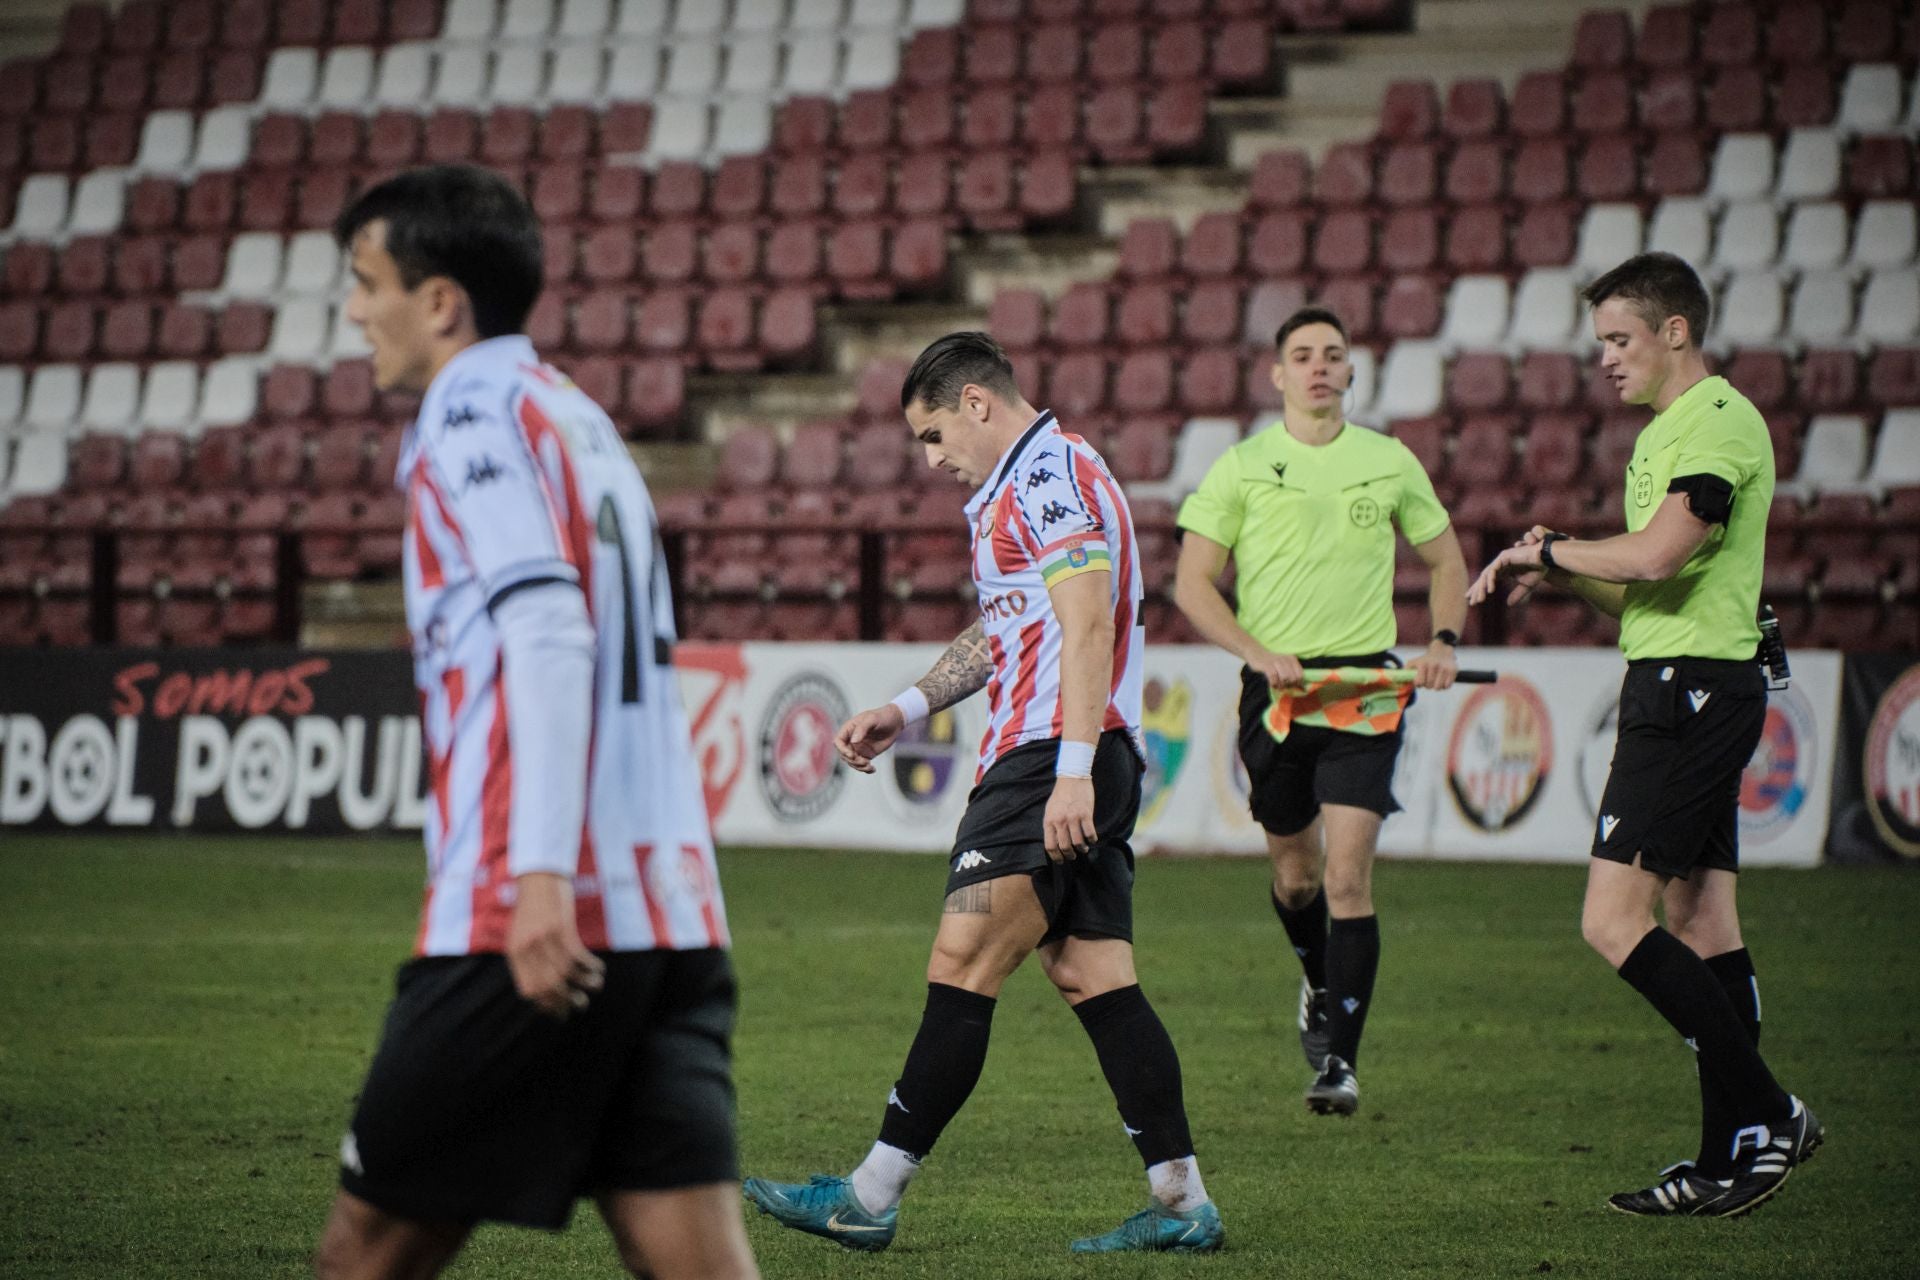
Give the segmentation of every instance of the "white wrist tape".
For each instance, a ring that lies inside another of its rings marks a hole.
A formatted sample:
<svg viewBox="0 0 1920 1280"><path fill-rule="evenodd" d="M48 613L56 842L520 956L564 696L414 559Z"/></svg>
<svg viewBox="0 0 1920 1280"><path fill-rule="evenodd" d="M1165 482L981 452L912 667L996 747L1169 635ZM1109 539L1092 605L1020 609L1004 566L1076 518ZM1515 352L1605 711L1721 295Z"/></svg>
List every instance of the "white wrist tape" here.
<svg viewBox="0 0 1920 1280"><path fill-rule="evenodd" d="M1091 778L1096 744L1062 739L1059 747L1056 762L1056 777Z"/></svg>
<svg viewBox="0 0 1920 1280"><path fill-rule="evenodd" d="M891 704L901 711L907 724L911 725L926 719L930 713L930 707L925 694L916 685L909 687L891 700Z"/></svg>

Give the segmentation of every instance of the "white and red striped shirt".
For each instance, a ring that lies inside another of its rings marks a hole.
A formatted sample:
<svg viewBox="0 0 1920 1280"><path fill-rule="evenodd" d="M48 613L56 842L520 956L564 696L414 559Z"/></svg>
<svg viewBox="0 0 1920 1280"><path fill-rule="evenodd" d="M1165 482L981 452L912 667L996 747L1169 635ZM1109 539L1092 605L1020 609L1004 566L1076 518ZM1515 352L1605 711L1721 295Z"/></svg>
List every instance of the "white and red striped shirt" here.
<svg viewBox="0 0 1920 1280"><path fill-rule="evenodd" d="M527 338L508 335L461 350L434 378L403 447L396 482L408 497L402 571L431 783L425 826L429 878L415 952L423 956L499 952L505 947L515 888L508 870L510 817L514 805L540 801L517 790L502 677L504 652L488 606L505 592L556 579L580 584L597 640L592 720L577 727L592 742L584 821L574 882L578 927L584 945L597 950L695 949L728 945L728 934L701 783L671 663L674 619L650 495L616 428L597 404L538 357Z"/></svg>
<svg viewBox="0 0 1920 1280"><path fill-rule="evenodd" d="M1122 491L1099 454L1080 437L1061 431L1051 411L1043 411L998 464L994 475L971 499L966 510L974 541L973 576L995 671L987 686L991 718L980 748L979 778L1004 753L1020 745L1061 736L1060 668L1062 629L1052 607L1048 586L1087 571L1109 569L1115 635L1110 694L1101 730L1125 729L1139 745L1142 701L1144 632L1140 611L1143 583L1130 511Z"/></svg>

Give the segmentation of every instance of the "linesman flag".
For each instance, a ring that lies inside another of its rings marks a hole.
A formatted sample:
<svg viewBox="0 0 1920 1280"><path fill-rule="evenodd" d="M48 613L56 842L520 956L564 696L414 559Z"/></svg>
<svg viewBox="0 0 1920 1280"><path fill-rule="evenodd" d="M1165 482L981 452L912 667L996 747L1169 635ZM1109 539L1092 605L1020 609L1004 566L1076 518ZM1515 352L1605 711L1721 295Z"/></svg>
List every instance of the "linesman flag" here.
<svg viewBox="0 0 1920 1280"><path fill-rule="evenodd" d="M1371 737L1396 731L1415 687L1417 673L1407 668L1304 668L1301 688L1275 688L1264 722L1275 742L1284 742L1295 724L1329 728ZM1455 674L1456 683L1492 683L1498 674L1488 670L1461 670Z"/></svg>

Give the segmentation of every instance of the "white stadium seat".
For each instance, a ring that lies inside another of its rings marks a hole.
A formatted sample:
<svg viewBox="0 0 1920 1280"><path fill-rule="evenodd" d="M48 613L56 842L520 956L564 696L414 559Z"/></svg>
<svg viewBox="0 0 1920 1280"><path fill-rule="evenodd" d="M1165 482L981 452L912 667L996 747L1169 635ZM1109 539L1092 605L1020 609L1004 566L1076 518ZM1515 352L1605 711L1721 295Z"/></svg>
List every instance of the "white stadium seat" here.
<svg viewBox="0 0 1920 1280"><path fill-rule="evenodd" d="M1817 129L1797 129L1790 132L1781 157L1776 197L1783 201L1804 201L1830 198L1839 190L1841 170L1841 150L1839 134L1831 130Z"/></svg>
<svg viewBox="0 0 1920 1280"><path fill-rule="evenodd" d="M1590 206L1582 217L1575 257L1576 266L1586 274L1597 275L1641 252L1643 233L1641 214L1637 206L1624 203L1602 203Z"/></svg>
<svg viewBox="0 0 1920 1280"><path fill-rule="evenodd" d="M198 434L199 418L200 375L196 365L189 361L169 361L156 364L148 370L138 423L141 429L163 429Z"/></svg>
<svg viewBox="0 0 1920 1280"><path fill-rule="evenodd" d="M448 0L440 33L442 40L483 41L489 39L494 33L498 17L498 0Z"/></svg>
<svg viewBox="0 0 1920 1280"><path fill-rule="evenodd" d="M897 79L899 68L900 42L897 32L890 28L885 30L858 30L847 44L844 63L841 74L841 86L848 90L877 89L890 87Z"/></svg>
<svg viewBox="0 0 1920 1280"><path fill-rule="evenodd" d="M1711 221L1706 201L1695 196L1663 199L1657 206L1649 225L1646 243L1646 250L1672 253L1692 263L1708 262L1711 244Z"/></svg>
<svg viewBox="0 0 1920 1280"><path fill-rule="evenodd" d="M503 46L495 55L488 94L491 103L519 105L534 102L543 95L547 72L547 59L545 47L536 45Z"/></svg>
<svg viewBox="0 0 1920 1280"><path fill-rule="evenodd" d="M857 28L880 28L892 30L900 26L903 17L901 0L852 0L848 16L848 25Z"/></svg>
<svg viewBox="0 0 1920 1280"><path fill-rule="evenodd" d="M668 52L666 78L663 91L668 95L683 96L705 95L711 93L719 82L721 47L718 41L704 38L676 38Z"/></svg>
<svg viewBox="0 0 1920 1280"><path fill-rule="evenodd" d="M1916 211L1914 203L1910 200L1869 200L1860 209L1856 222L1850 266L1869 269L1907 266L1913 261L1916 251Z"/></svg>
<svg viewBox="0 0 1920 1280"><path fill-rule="evenodd" d="M1779 254L1779 217L1770 201L1752 200L1731 203L1723 210L1716 233L1713 267L1730 271L1754 270L1771 267Z"/></svg>
<svg viewBox="0 0 1920 1280"><path fill-rule="evenodd" d="M1803 444L1799 470L1795 478L1801 488L1848 486L1860 480L1865 470L1868 458L1867 434L1864 419L1854 415L1823 414L1815 416L1810 423Z"/></svg>
<svg viewBox="0 0 1920 1280"><path fill-rule="evenodd" d="M554 19L553 0L506 0L499 28L499 35L509 40L527 40L544 38L552 30Z"/></svg>
<svg viewBox="0 0 1920 1280"><path fill-rule="evenodd" d="M1444 384L1441 344L1429 341L1401 341L1390 346L1379 377L1380 390L1371 411L1374 418L1383 422L1401 418L1422 417L1434 413L1442 404Z"/></svg>
<svg viewBox="0 0 1920 1280"><path fill-rule="evenodd" d="M763 95L771 92L778 82L780 42L771 35L756 34L735 39L728 49L723 87L728 94L748 94Z"/></svg>
<svg viewBox="0 0 1920 1280"><path fill-rule="evenodd" d="M1804 273L1795 286L1787 327L1788 336L1797 341L1821 345L1837 343L1851 334L1854 322L1853 284L1848 275L1842 271L1823 270Z"/></svg>
<svg viewBox="0 0 1920 1280"><path fill-rule="evenodd" d="M840 43L836 36L826 33L802 34L792 41L787 52L782 89L788 95L820 95L832 92L839 82Z"/></svg>
<svg viewBox="0 0 1920 1280"><path fill-rule="evenodd" d="M202 426L221 426L242 424L251 421L254 416L257 402L259 376L256 362L244 357L229 357L215 362L207 369L198 419Z"/></svg>
<svg viewBox="0 0 1920 1280"><path fill-rule="evenodd" d="M58 232L67 222L70 204L70 194L66 176L58 174L34 174L27 177L21 185L16 200L14 220L8 232L13 237L44 239Z"/></svg>
<svg viewBox="0 0 1920 1280"><path fill-rule="evenodd" d="M605 52L598 44L571 44L560 46L554 53L547 94L555 103L582 104L594 102L600 95L605 73Z"/></svg>
<svg viewBox="0 0 1920 1280"><path fill-rule="evenodd" d="M1349 357L1352 368L1352 377L1344 399L1347 409L1347 415L1351 418L1371 404L1375 395L1378 369L1372 350L1365 346L1356 346L1350 350Z"/></svg>
<svg viewBox="0 0 1920 1280"><path fill-rule="evenodd" d="M109 233L121 227L124 215L126 170L94 170L81 177L75 186L72 206L66 230L79 235Z"/></svg>
<svg viewBox="0 0 1920 1280"><path fill-rule="evenodd" d="M150 113L143 124L135 164L137 170L150 173L174 174L186 168L193 149L194 126L192 113L182 110L162 110Z"/></svg>
<svg viewBox="0 0 1920 1280"><path fill-rule="evenodd" d="M751 97L732 97L722 103L715 118L711 147L715 156L752 155L765 151L772 141L772 107L768 99Z"/></svg>
<svg viewBox="0 0 1920 1280"><path fill-rule="evenodd" d="M323 64L317 97L320 106L335 109L350 109L363 107L372 95L374 84L374 55L370 48L355 46L343 46L330 49Z"/></svg>
<svg viewBox="0 0 1920 1280"><path fill-rule="evenodd" d="M1772 272L1735 273L1728 281L1715 309L1710 338L1721 344L1742 345L1763 345L1778 340L1784 319L1784 303L1780 278Z"/></svg>
<svg viewBox="0 0 1920 1280"><path fill-rule="evenodd" d="M1884 417L1876 440L1867 478L1876 484L1888 487L1920 486L1920 408L1890 409Z"/></svg>
<svg viewBox="0 0 1920 1280"><path fill-rule="evenodd" d="M66 477L68 454L68 442L64 431L57 429L30 430L19 436L11 474L8 479L7 489L10 496L30 496L54 493L63 487Z"/></svg>
<svg viewBox="0 0 1920 1280"><path fill-rule="evenodd" d="M82 390L82 369L76 364L42 364L35 369L28 386L26 405L22 420L27 427L64 427L73 422L80 409Z"/></svg>
<svg viewBox="0 0 1920 1280"><path fill-rule="evenodd" d="M1916 72L1908 92L1908 106L1903 119L1903 127L1910 132L1920 132L1920 72Z"/></svg>
<svg viewBox="0 0 1920 1280"><path fill-rule="evenodd" d="M225 171L241 168L250 152L253 112L245 105L229 105L208 110L201 118L192 167L200 171Z"/></svg>
<svg viewBox="0 0 1920 1280"><path fill-rule="evenodd" d="M1850 68L1843 86L1835 122L1841 130L1852 133L1885 131L1896 128L1900 122L1903 88L1899 69L1892 64L1857 64Z"/></svg>
<svg viewBox="0 0 1920 1280"><path fill-rule="evenodd" d="M1525 350L1563 350L1577 338L1576 328L1580 315L1575 276L1571 270L1560 268L1540 268L1527 271L1521 278L1514 295L1511 326L1506 338L1508 345Z"/></svg>
<svg viewBox="0 0 1920 1280"><path fill-rule="evenodd" d="M1871 272L1861 299L1857 337L1873 343L1906 343L1920 335L1920 271L1910 268L1893 268Z"/></svg>
<svg viewBox="0 0 1920 1280"><path fill-rule="evenodd" d="M735 0L731 25L731 29L736 35L777 34L787 25L787 0Z"/></svg>
<svg viewBox="0 0 1920 1280"><path fill-rule="evenodd" d="M1809 201L1793 205L1788 223L1782 265L1798 270L1817 270L1838 267L1845 260L1849 222L1845 206L1829 201Z"/></svg>
<svg viewBox="0 0 1920 1280"><path fill-rule="evenodd" d="M229 246L225 273L220 291L234 297L254 299L271 297L278 289L283 269L283 249L280 235L270 232L245 232L236 236Z"/></svg>
<svg viewBox="0 0 1920 1280"><path fill-rule="evenodd" d="M1242 424L1235 419L1207 417L1191 419L1184 424L1175 440L1172 465L1166 480L1127 486L1129 493L1140 498L1179 500L1196 489L1212 465L1241 438Z"/></svg>
<svg viewBox="0 0 1920 1280"><path fill-rule="evenodd" d="M794 0L787 26L796 31L805 32L837 31L845 22L845 0Z"/></svg>
<svg viewBox="0 0 1920 1280"><path fill-rule="evenodd" d="M139 430L140 387L141 383L139 366L124 361L98 364L90 370L78 424L84 430L128 434Z"/></svg>
<svg viewBox="0 0 1920 1280"><path fill-rule="evenodd" d="M380 106L409 107L423 103L426 98L432 73L432 49L424 42L410 42L390 46L381 56L374 99Z"/></svg>
<svg viewBox="0 0 1920 1280"><path fill-rule="evenodd" d="M614 45L607 76L606 93L614 101L638 101L652 98L659 89L662 58L659 44L650 40L627 40Z"/></svg>
<svg viewBox="0 0 1920 1280"><path fill-rule="evenodd" d="M319 65L317 50L305 47L282 47L274 50L268 58L259 103L270 110L289 110L303 108L312 99L318 78Z"/></svg>
<svg viewBox="0 0 1920 1280"><path fill-rule="evenodd" d="M1450 287L1440 334L1440 342L1449 349L1488 347L1497 344L1506 335L1510 306L1509 290L1505 277L1496 275L1467 275L1456 278Z"/></svg>
<svg viewBox="0 0 1920 1280"><path fill-rule="evenodd" d="M330 307L326 301L317 299L295 298L281 301L277 310L267 352L276 360L299 362L315 360L323 354L329 332Z"/></svg>
<svg viewBox="0 0 1920 1280"><path fill-rule="evenodd" d="M1756 133L1730 133L1722 136L1715 150L1708 187L1710 197L1720 201L1754 199L1768 193L1774 184L1774 153L1772 140L1768 135Z"/></svg>
<svg viewBox="0 0 1920 1280"><path fill-rule="evenodd" d="M671 0L620 0L615 30L622 38L636 35L657 36L666 31L671 13Z"/></svg>
<svg viewBox="0 0 1920 1280"><path fill-rule="evenodd" d="M684 36L717 36L726 30L729 6L722 0L696 0L692 3L680 0L673 7L672 29L677 39Z"/></svg>
<svg viewBox="0 0 1920 1280"><path fill-rule="evenodd" d="M650 160L698 160L707 151L712 113L704 100L694 99L664 98L656 100L651 131L645 154Z"/></svg>
<svg viewBox="0 0 1920 1280"><path fill-rule="evenodd" d="M328 350L335 359L362 358L371 355L371 348L360 325L349 320L346 307L343 303L335 308L332 329L328 342Z"/></svg>
<svg viewBox="0 0 1920 1280"><path fill-rule="evenodd" d="M564 39L598 38L607 31L612 14L612 0L564 0L559 19L558 34Z"/></svg>
<svg viewBox="0 0 1920 1280"><path fill-rule="evenodd" d="M477 106L482 103L488 76L488 54L483 46L462 46L444 50L439 54L433 96L438 106Z"/></svg>
<svg viewBox="0 0 1920 1280"><path fill-rule="evenodd" d="M304 294L322 294L332 292L339 284L341 269L340 252L330 232L314 230L295 233L287 247L282 288L286 292Z"/></svg>
<svg viewBox="0 0 1920 1280"><path fill-rule="evenodd" d="M963 20L965 11L965 0L911 0L907 22L913 29L957 25Z"/></svg>

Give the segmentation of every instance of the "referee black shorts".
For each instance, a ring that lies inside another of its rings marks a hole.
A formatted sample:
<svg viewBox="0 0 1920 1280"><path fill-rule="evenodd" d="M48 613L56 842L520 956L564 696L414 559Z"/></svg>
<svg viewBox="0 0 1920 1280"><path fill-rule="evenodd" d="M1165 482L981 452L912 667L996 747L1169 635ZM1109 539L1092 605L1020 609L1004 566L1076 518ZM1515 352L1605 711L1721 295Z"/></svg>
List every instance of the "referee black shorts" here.
<svg viewBox="0 0 1920 1280"><path fill-rule="evenodd" d="M1757 662L1675 658L1631 661L1621 691L1616 747L1601 804L1591 856L1631 865L1637 856L1644 870L1685 879L1694 868L1738 871L1738 802L1742 773L1754 753L1765 724L1766 680Z"/></svg>
<svg viewBox="0 0 1920 1280"><path fill-rule="evenodd" d="M504 956L489 954L414 959L401 968L381 1039L341 1152L342 1188L391 1214L415 1220L498 1221L554 1229L566 1226L576 1198L601 1192L662 1190L738 1180L729 1046L736 998L733 971L725 950L605 952L605 987L564 1023L545 1015L516 993Z"/></svg>
<svg viewBox="0 0 1920 1280"><path fill-rule="evenodd" d="M973 790L955 837L946 892L1007 875L1029 875L1049 923L1043 942L1074 936L1132 940L1133 852L1129 842L1139 813L1144 765L1128 732L1109 729L1097 742L1093 767L1095 823L1100 839L1089 852L1055 863L1045 851L1044 812L1055 786L1059 739L1048 739L1019 746L996 760Z"/></svg>
<svg viewBox="0 0 1920 1280"><path fill-rule="evenodd" d="M1293 725L1285 741L1276 742L1264 723L1273 692L1265 677L1243 666L1239 740L1240 755L1249 775L1249 812L1265 831L1277 836L1294 836L1312 823L1325 803L1366 809L1384 818L1400 809L1391 786L1402 739L1401 730L1372 736L1319 726ZM1300 658L1305 668L1362 667L1400 667L1400 661L1391 651L1360 656Z"/></svg>

